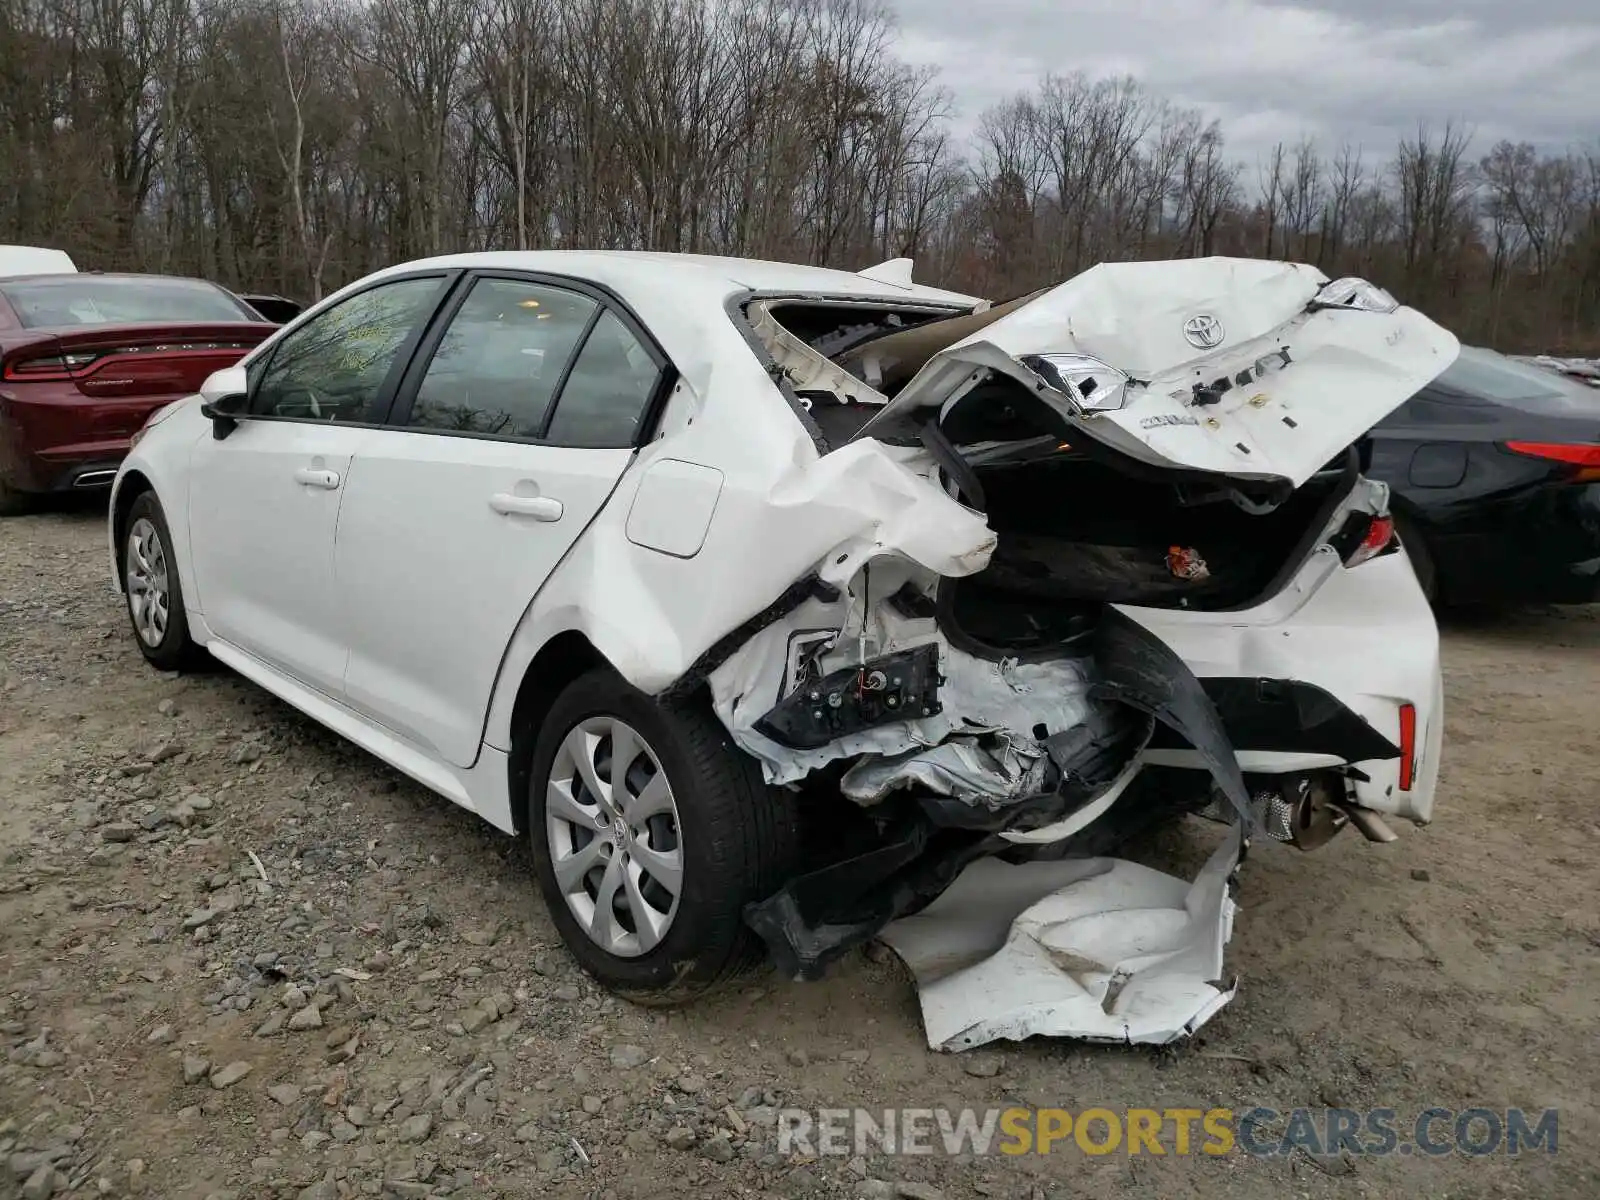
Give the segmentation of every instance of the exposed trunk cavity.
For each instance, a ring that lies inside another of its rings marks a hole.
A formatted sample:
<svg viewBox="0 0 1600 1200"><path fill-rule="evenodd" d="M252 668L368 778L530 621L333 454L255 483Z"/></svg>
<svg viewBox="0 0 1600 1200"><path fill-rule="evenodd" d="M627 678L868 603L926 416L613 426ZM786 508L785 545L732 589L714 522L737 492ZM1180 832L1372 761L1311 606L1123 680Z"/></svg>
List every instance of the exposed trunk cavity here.
<svg viewBox="0 0 1600 1200"><path fill-rule="evenodd" d="M1245 508L1250 499L1226 487L1147 478L1069 449L1052 448L1043 456L974 467L997 546L986 569L967 578L942 580L938 600L942 627L966 649L1020 655L1059 652L1090 630L1104 603L1220 612L1250 607L1270 594L1313 550L1333 514L1357 481L1354 470L1336 469L1323 473L1276 505L1264 501L1257 512Z"/></svg>

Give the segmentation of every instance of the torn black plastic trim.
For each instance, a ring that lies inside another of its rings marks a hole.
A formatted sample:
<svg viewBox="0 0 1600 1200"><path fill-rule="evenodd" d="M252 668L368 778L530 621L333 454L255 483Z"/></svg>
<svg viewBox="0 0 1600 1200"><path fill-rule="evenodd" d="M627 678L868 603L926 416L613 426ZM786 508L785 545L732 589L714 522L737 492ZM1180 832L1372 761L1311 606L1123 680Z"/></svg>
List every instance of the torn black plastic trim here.
<svg viewBox="0 0 1600 1200"><path fill-rule="evenodd" d="M820 978L827 965L855 947L863 945L896 917L922 908L949 884L949 879L929 895L915 882L919 862L924 861L934 830L926 820L908 819L884 833L881 845L790 880L780 891L763 901L745 906L745 923L761 937L778 972L787 978L810 981ZM972 848L981 839L966 835L953 853L965 865Z"/></svg>
<svg viewBox="0 0 1600 1200"><path fill-rule="evenodd" d="M683 699L700 687L711 674L757 633L792 613L808 600L814 598L830 603L839 599L839 590L812 573L791 584L773 602L722 637L697 658L683 674L659 694L663 700Z"/></svg>
<svg viewBox="0 0 1600 1200"><path fill-rule="evenodd" d="M1304 681L1243 677L1209 677L1200 681L1220 714L1227 735L1235 750L1328 754L1350 762L1399 759L1401 752L1397 745L1326 690ZM1185 743L1170 730L1161 729L1152 740L1153 748L1181 748Z"/></svg>
<svg viewBox="0 0 1600 1200"><path fill-rule="evenodd" d="M1236 811L1247 838L1255 832L1255 818L1238 759L1218 709L1199 680L1179 656L1160 639L1114 608L1107 608L1096 631L1094 653L1102 677L1090 687L1090 697L1114 699L1150 714L1200 753L1217 786Z"/></svg>
<svg viewBox="0 0 1600 1200"><path fill-rule="evenodd" d="M976 472L944 434L937 421L929 421L922 429L920 436L923 445L958 488L959 492L971 506L981 511L986 508L985 493Z"/></svg>

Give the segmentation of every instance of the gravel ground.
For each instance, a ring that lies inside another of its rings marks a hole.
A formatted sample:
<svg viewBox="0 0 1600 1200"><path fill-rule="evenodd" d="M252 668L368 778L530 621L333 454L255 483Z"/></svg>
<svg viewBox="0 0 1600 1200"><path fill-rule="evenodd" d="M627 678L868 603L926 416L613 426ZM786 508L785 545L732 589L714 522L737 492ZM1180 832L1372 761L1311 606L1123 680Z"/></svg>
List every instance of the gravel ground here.
<svg viewBox="0 0 1600 1200"><path fill-rule="evenodd" d="M1348 833L1314 855L1263 845L1247 864L1231 960L1244 982L1237 998L1190 1044L1162 1052L1040 1043L956 1057L926 1051L909 978L890 955L862 953L813 986L756 976L745 988L670 1015L637 1009L595 990L562 950L536 895L524 849L227 673L166 677L143 664L106 576L101 513L89 507L0 522L0 1061L0 1196L136 1195L186 1200L349 1197L1066 1197L1135 1189L1161 1195L1551 1197L1600 1195L1600 1145L1595 1141L1600 991L1600 825L1594 715L1600 708L1600 609L1529 611L1449 626L1446 643L1449 722L1437 824L1378 847ZM1047 1156L780 1159L771 1127L776 1107L1245 1106L1278 1107L1561 1108L1558 1154L1366 1158L1088 1156L1072 1148ZM1216 827L1176 828L1140 852L1184 872L1198 866Z"/></svg>

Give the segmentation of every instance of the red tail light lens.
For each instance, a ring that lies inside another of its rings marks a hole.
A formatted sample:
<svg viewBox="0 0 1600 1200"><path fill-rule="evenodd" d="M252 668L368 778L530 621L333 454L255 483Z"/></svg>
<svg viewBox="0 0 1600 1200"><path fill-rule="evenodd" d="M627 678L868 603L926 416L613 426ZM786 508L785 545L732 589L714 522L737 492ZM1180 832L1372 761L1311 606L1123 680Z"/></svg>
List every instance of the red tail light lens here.
<svg viewBox="0 0 1600 1200"><path fill-rule="evenodd" d="M101 357L101 352L94 352L50 355L29 359L7 362L4 369L4 379L34 380L69 379Z"/></svg>
<svg viewBox="0 0 1600 1200"><path fill-rule="evenodd" d="M1399 707L1400 738L1399 789L1403 791L1409 791L1413 788L1416 762L1417 713L1414 705L1407 703Z"/></svg>
<svg viewBox="0 0 1600 1200"><path fill-rule="evenodd" d="M252 348L255 343L227 341L182 342L174 341L149 344L113 344L5 361L0 379L24 381L74 380L93 374L95 370L125 360L177 359L222 351L236 350L242 354Z"/></svg>
<svg viewBox="0 0 1600 1200"><path fill-rule="evenodd" d="M1364 535L1345 556L1343 560L1347 567L1354 567L1375 557L1387 549L1395 539L1395 529L1392 517L1384 515L1372 517Z"/></svg>
<svg viewBox="0 0 1600 1200"><path fill-rule="evenodd" d="M1574 467L1572 482L1589 482L1600 480L1600 445L1511 441L1506 443L1506 448L1517 454Z"/></svg>

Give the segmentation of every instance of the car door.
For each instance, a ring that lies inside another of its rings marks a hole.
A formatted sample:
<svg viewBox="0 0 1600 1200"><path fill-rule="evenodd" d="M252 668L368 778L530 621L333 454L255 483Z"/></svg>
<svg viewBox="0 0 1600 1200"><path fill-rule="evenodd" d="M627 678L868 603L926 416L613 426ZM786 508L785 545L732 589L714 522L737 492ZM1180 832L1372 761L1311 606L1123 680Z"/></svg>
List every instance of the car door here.
<svg viewBox="0 0 1600 1200"><path fill-rule="evenodd" d="M670 373L668 363L642 329L603 296L569 280L481 273L463 280L431 331L398 396L389 429L373 432L358 453L340 511L335 562L343 602L351 617L350 655L344 682L345 701L446 762L466 767L476 759L494 678L512 633L538 589L603 506L635 454L636 446Z"/></svg>
<svg viewBox="0 0 1600 1200"><path fill-rule="evenodd" d="M445 286L446 275L434 274L382 282L347 298L286 335L261 362L250 367L249 413L225 438L200 440L193 451L188 517L198 604L213 634L311 687L336 698L342 686L347 650L346 629L334 580L333 555L337 516L355 450L385 412L405 364Z"/></svg>

